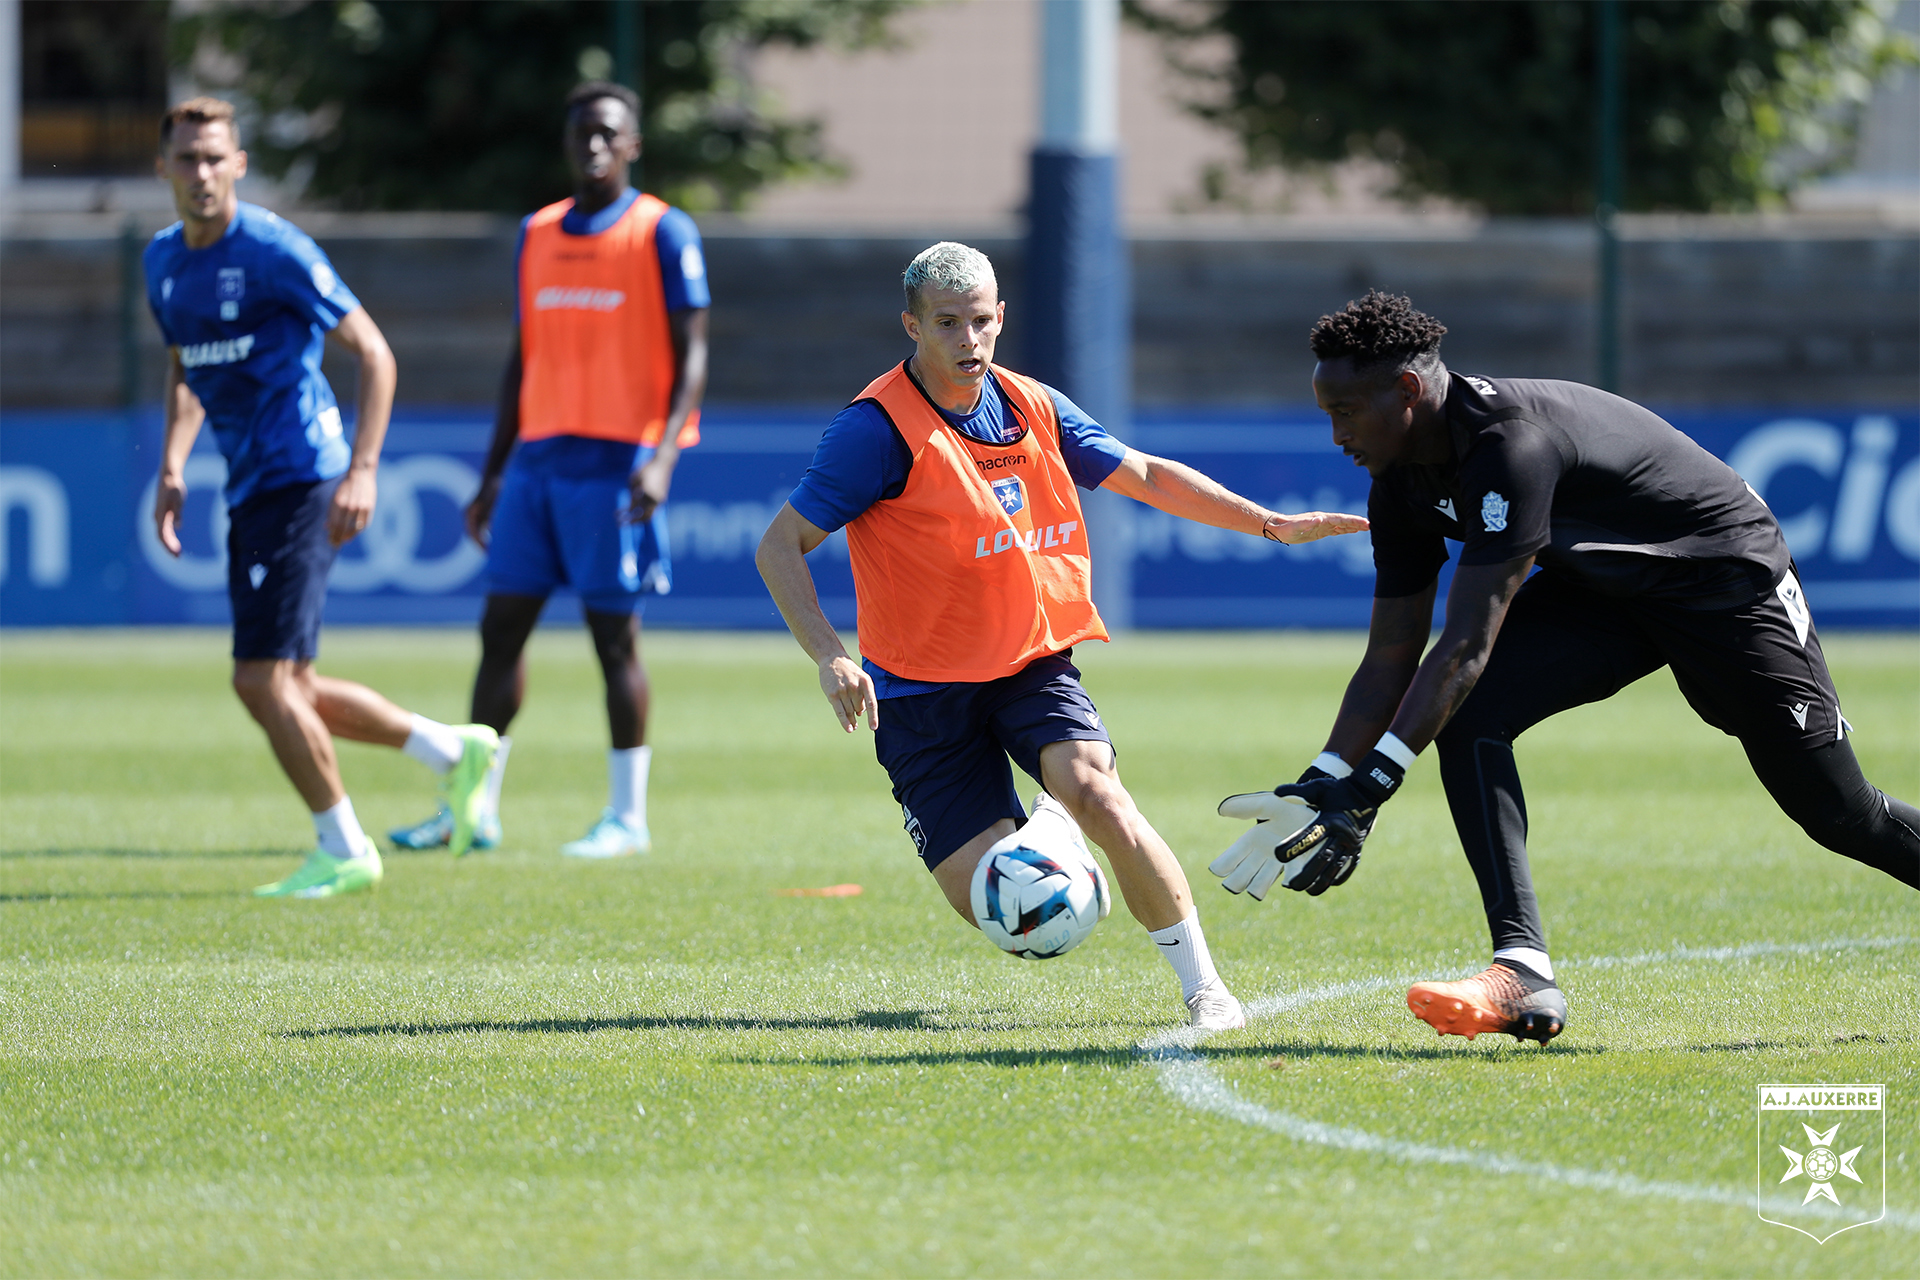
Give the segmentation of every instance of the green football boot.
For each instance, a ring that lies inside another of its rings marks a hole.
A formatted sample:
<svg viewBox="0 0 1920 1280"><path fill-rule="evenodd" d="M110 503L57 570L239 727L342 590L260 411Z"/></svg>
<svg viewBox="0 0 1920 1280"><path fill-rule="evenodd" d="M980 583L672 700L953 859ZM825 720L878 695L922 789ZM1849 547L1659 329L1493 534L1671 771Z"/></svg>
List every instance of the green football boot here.
<svg viewBox="0 0 1920 1280"><path fill-rule="evenodd" d="M486 784L499 744L498 734L488 726L472 724L456 727L463 740L463 752L459 761L445 778L443 785L445 801L454 819L447 846L456 857L464 856L474 846L476 834L485 816Z"/></svg>
<svg viewBox="0 0 1920 1280"><path fill-rule="evenodd" d="M293 874L277 882L257 887L253 892L257 897L325 898L374 889L384 874L378 848L368 838L360 856L349 859L336 858L320 849L311 850L302 864Z"/></svg>

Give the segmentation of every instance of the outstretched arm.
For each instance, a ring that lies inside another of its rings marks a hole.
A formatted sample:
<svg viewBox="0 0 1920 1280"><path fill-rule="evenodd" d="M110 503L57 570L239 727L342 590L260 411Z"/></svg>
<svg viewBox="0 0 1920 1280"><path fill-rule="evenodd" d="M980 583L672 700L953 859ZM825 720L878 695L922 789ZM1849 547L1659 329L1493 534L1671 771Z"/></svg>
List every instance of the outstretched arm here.
<svg viewBox="0 0 1920 1280"><path fill-rule="evenodd" d="M780 612L801 647L818 665L821 688L845 731L853 733L864 710L871 729L877 730L879 715L877 694L871 678L846 651L837 633L821 608L805 556L829 536L787 504L771 523L757 548L755 562Z"/></svg>
<svg viewBox="0 0 1920 1280"><path fill-rule="evenodd" d="M1191 467L1129 448L1119 466L1102 482L1102 487L1185 519L1290 544L1368 529L1365 517L1317 512L1294 515L1276 514L1231 491Z"/></svg>

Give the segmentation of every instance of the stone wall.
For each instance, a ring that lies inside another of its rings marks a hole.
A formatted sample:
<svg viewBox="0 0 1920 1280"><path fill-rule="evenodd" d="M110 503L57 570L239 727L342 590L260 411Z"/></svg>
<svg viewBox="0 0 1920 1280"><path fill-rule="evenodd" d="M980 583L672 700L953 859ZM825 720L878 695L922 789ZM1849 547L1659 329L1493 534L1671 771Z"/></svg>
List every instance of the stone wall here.
<svg viewBox="0 0 1920 1280"><path fill-rule="evenodd" d="M1135 394L1141 404L1295 403L1310 398L1305 332L1317 316L1373 286L1403 292L1451 326L1445 353L1455 366L1484 374L1588 379L1593 374L1593 238L1583 223L1499 222L1445 226L1321 227L1276 224L1265 233L1146 235L1134 240ZM1910 405L1920 396L1920 237L1911 229L1837 222L1635 218L1624 242L1623 391L1653 404ZM706 242L716 304L711 399L728 402L841 403L908 349L898 324L898 271L932 236L750 233L711 227ZM491 403L511 333L513 221L477 215L411 214L303 217L395 346L403 398L416 403ZM114 405L121 391L121 220L114 214L15 219L0 240L0 403L10 408ZM973 239L999 265L1010 316L1002 357L1019 367L1022 244L1005 232ZM142 297L135 319L143 398L157 399L162 353Z"/></svg>

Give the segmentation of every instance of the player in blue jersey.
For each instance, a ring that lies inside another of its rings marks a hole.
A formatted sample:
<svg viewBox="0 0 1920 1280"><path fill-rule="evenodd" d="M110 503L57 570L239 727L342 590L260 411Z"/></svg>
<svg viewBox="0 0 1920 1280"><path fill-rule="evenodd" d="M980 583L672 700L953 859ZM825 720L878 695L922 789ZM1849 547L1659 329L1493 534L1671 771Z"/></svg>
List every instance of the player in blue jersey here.
<svg viewBox="0 0 1920 1280"><path fill-rule="evenodd" d="M504 736L520 707L525 683L524 648L551 592L565 585L579 596L605 683L610 738L608 804L585 836L561 847L569 857L610 858L646 852L652 844L645 810L651 751L645 740L651 691L638 647L645 596L671 588L663 507L680 450L698 441L698 407L705 383L708 291L699 235L690 217L629 185L629 169L640 153L638 101L630 88L588 81L566 99L562 143L576 182L573 197L538 211L523 222L516 257L516 340L503 378L495 431L481 487L467 511L469 531L488 551L489 592L480 626L482 656L472 695L471 718L502 733L478 838L484 844L499 840L498 794L510 740ZM417 849L445 842L454 824L444 810L419 825L389 833L398 846Z"/></svg>
<svg viewBox="0 0 1920 1280"><path fill-rule="evenodd" d="M333 736L396 747L443 775L450 804L463 817L455 851L468 845L497 740L485 725L449 726L409 714L369 688L314 671L327 575L338 548L365 528L374 510L378 461L393 398L397 368L382 334L309 237L267 210L238 201L235 184L248 167L229 103L199 97L174 107L162 118L157 173L170 184L181 221L157 234L143 256L150 304L170 352L164 404L165 438L154 513L160 543L179 556L178 524L185 500L184 465L203 423L210 423L227 465L229 587L234 623L232 687L266 734L283 769L311 811L319 845L291 876L255 891L262 896L325 897L372 888L383 875L379 853L361 829L342 784L331 740ZM328 336L357 359L360 371L355 435L349 447L337 403L319 365Z"/></svg>

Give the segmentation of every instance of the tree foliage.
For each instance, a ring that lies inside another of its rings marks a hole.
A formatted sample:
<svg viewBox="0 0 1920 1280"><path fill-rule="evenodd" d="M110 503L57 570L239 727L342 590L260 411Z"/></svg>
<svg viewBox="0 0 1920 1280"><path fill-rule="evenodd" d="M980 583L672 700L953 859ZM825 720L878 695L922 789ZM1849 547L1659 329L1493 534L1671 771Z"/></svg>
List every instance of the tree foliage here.
<svg viewBox="0 0 1920 1280"><path fill-rule="evenodd" d="M1469 202L1496 214L1569 214L1593 208L1596 146L1598 5L1591 0L1343 0L1339 3L1224 1L1176 9L1130 0L1130 17L1169 38L1175 63L1203 78L1194 109L1238 133L1250 167L1323 165L1359 156L1393 163L1402 199L1436 195ZM1726 210L1767 205L1810 167L1841 158L1854 111L1887 68L1914 57L1911 43L1887 30L1885 0L1621 0L1626 209ZM1225 35L1233 51L1225 68L1196 66L1196 53Z"/></svg>
<svg viewBox="0 0 1920 1280"><path fill-rule="evenodd" d="M560 149L562 99L582 79L610 77L616 62L611 47L620 29L610 0L259 0L202 8L175 20L175 62L189 64L201 83L235 90L257 109L258 125L246 140L250 153L270 174L305 173L307 193L347 208L526 210L566 195L572 187ZM747 73L751 51L769 43L803 48L826 41L853 47L885 42L887 20L909 0L650 0L630 5L637 27L646 137L642 162L647 188L689 209L739 208L757 189L786 178L833 170L814 122L787 119L754 91Z"/></svg>

